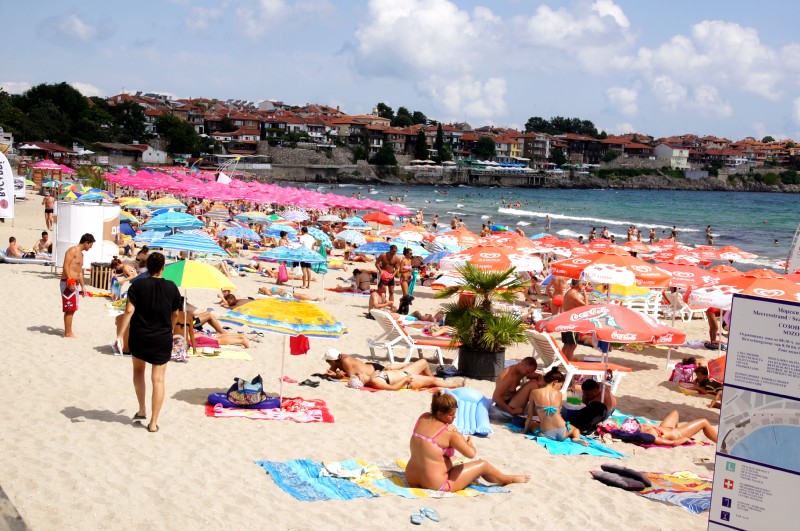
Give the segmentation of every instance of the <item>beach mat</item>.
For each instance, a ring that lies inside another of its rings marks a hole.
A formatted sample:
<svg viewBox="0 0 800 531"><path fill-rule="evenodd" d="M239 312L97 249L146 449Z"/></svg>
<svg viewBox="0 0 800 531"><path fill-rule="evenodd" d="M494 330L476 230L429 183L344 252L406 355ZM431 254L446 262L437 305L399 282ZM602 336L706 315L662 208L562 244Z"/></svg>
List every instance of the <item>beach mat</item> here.
<svg viewBox="0 0 800 531"><path fill-rule="evenodd" d="M535 440L539 444L549 451L553 455L586 455L619 459L625 458L629 457L608 447L597 441L584 436L580 437L587 442L589 446L584 446L570 440L560 441L552 440L544 437L540 437L530 434L524 434L527 439ZM506 428L515 433L522 433L523 429L516 426L511 423L503 423Z"/></svg>
<svg viewBox="0 0 800 531"><path fill-rule="evenodd" d="M409 487L404 474L406 462L402 460L392 460L370 463L361 459L353 459L339 462L323 463L305 459L299 459L286 462L262 461L255 462L264 469L281 489L301 501L347 500L388 496L398 496L410 499L458 497L472 497L490 493L509 493L509 489L493 486L485 486L475 483L463 490L455 492L447 492Z"/></svg>
<svg viewBox="0 0 800 531"><path fill-rule="evenodd" d="M347 295L358 297L369 297L371 293L357 293L350 290L335 288L326 288L325 287L326 291L330 291L342 294Z"/></svg>
<svg viewBox="0 0 800 531"><path fill-rule="evenodd" d="M253 420L289 420L299 423L335 423L334 418L323 400L318 399L306 400L300 397L283 399L283 409L259 409L225 408L220 405L214 406L206 403L205 410L206 416L217 418L247 418Z"/></svg>
<svg viewBox="0 0 800 531"><path fill-rule="evenodd" d="M683 471L669 474L661 473L643 473L652 482L652 486L636 493L641 496L679 506L694 514L698 514L709 509L711 504L712 479L698 476L691 472Z"/></svg>
<svg viewBox="0 0 800 531"><path fill-rule="evenodd" d="M253 357L246 351L237 349L221 349L213 354L206 354L202 353L201 349L198 349L196 353L192 352L190 348L190 357L194 357L210 359L220 359L237 360L252 361Z"/></svg>

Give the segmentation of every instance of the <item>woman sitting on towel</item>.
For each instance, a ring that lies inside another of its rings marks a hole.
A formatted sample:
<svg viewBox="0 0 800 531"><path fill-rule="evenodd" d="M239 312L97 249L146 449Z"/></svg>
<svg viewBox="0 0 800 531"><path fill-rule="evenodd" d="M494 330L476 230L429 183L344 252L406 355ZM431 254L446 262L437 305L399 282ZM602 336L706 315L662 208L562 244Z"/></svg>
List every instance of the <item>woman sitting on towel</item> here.
<svg viewBox="0 0 800 531"><path fill-rule="evenodd" d="M358 388L364 386L382 390L390 390L409 389L414 390L426 388L437 387L451 389L462 387L464 386L464 381L447 381L433 376L429 369L424 374L415 374L406 370L385 369L371 374L361 373L356 374L357 381L351 379L350 386Z"/></svg>
<svg viewBox="0 0 800 531"><path fill-rule="evenodd" d="M545 386L531 391L529 397L529 406L525 426L525 433L531 432L536 424L533 420L534 409L539 417L538 429L534 431L534 435L557 441L563 441L569 438L574 442L588 446L587 442L581 438L580 431L564 420L560 413L562 402L562 394L561 390L565 381L565 376L556 368L552 368L544 377Z"/></svg>
<svg viewBox="0 0 800 531"><path fill-rule="evenodd" d="M447 492L455 492L463 489L480 477L489 482L503 485L511 483L524 483L529 481L530 475L510 475L502 473L486 461L480 459L453 466L452 459L456 451L470 459L477 455L471 436L465 437L459 433L453 425L458 405L455 396L436 391L433 395L430 412L420 416L415 425L410 442L411 455L405 471L406 479L411 487L422 488Z"/></svg>

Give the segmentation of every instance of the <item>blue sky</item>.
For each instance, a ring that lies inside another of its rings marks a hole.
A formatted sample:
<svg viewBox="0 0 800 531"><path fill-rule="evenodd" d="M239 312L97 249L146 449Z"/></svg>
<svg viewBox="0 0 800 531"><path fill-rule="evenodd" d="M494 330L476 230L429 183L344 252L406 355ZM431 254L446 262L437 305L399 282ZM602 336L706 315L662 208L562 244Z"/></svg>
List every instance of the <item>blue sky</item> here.
<svg viewBox="0 0 800 531"><path fill-rule="evenodd" d="M692 132L737 138L768 135L800 139L800 38L796 28L800 3L788 2L777 5L715 0L659 3L625 0L532 1L528 0L142 0L133 3L102 0L31 0L0 3L0 34L7 50L0 74L0 87L16 94L37 83L67 81L87 95L109 96L124 91L164 92L177 97L260 100L277 99L291 104L320 103L337 105L350 114L369 112L378 101L419 111L435 119L522 128L530 116L578 116L612 133L639 132L659 136Z"/></svg>

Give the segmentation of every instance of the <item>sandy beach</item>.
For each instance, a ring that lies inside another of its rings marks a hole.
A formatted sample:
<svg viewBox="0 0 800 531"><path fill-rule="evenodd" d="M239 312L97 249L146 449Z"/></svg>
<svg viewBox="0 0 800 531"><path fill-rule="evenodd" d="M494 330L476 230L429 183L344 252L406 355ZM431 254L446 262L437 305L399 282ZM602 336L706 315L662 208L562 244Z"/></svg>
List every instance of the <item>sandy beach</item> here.
<svg viewBox="0 0 800 531"><path fill-rule="evenodd" d="M537 444L496 425L494 435L477 441L478 454L506 472L531 474L531 483L510 486L511 493L462 498L416 500L390 497L333 502L300 502L283 492L254 461L308 458L320 461L407 459L409 437L417 417L431 406L429 392L361 392L327 380L314 388L285 383L284 394L325 400L336 423L317 424L205 417L203 406L209 393L226 390L237 376L249 379L261 373L267 390L277 392L283 337L268 334L248 350L254 361L193 358L186 364L170 363L166 373L166 399L156 435L130 419L136 411L130 358L113 356L109 343L114 337L114 323L105 298L84 298L74 320L76 339L64 339L58 279L47 266L0 264L0 284L5 295L0 314L3 337L0 395L4 410L0 418L0 484L30 529L217 529L242 526L281 529L311 529L365 526L390 529L410 527L409 516L425 504L437 508L442 522L422 524L443 529L578 527L584 529L705 529L709 513L694 515L685 510L603 485L588 474L609 459L585 456L554 456ZM676 408L684 421L702 417L717 425L718 411L706 408L710 398L684 395L667 379L666 350L650 349L638 352L613 351L610 360L634 368L618 387L619 410L659 420ZM349 334L336 341L312 339L308 355L287 357L286 374L299 382L326 368L321 354L330 347L367 358L366 339L380 334L379 324L362 317L368 299L326 292L324 306L349 327ZM651 450L615 441L610 447L631 456L617 463L645 472L691 471L704 477L713 474L714 444ZM0 244L6 246L9 236L16 236L22 247L31 247L45 226L40 196L31 195L17 204L17 218L0 225ZM258 287L273 282L256 275L233 279L240 297L255 296ZM430 311L440 306L428 288L417 288L413 310ZM691 340L707 340L707 323L699 319L689 323L676 322ZM195 289L188 292L189 301L199 307L216 307L216 292ZM521 343L508 351L508 360L531 355L531 345ZM712 357L712 351L681 348L672 360L688 355ZM466 384L491 397L493 383L468 380ZM325 284L331 286L350 273L331 270ZM307 293L318 296L321 292L318 280Z"/></svg>

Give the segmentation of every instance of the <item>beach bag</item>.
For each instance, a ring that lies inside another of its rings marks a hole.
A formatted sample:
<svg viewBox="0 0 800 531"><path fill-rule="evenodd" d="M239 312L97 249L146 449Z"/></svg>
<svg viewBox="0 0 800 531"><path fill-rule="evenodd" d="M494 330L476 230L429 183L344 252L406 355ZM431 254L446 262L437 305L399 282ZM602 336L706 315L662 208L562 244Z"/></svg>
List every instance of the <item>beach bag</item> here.
<svg viewBox="0 0 800 531"><path fill-rule="evenodd" d="M263 391L263 384L261 376L257 375L251 382L237 377L232 385L227 392L227 399L232 403L239 406L248 406L261 403L266 400L267 397Z"/></svg>
<svg viewBox="0 0 800 531"><path fill-rule="evenodd" d="M187 344L185 338L181 335L173 335L173 340L171 356L171 361L182 362L188 362L188 357Z"/></svg>
<svg viewBox="0 0 800 531"><path fill-rule="evenodd" d="M673 369L669 381L679 383L688 383L692 381L696 364L690 364L684 365L678 362Z"/></svg>
<svg viewBox="0 0 800 531"><path fill-rule="evenodd" d="M380 280L385 283L391 282L394 277L390 272L383 270L382 272L381 270L381 275Z"/></svg>
<svg viewBox="0 0 800 531"><path fill-rule="evenodd" d="M279 283L284 283L288 282L289 278L288 271L286 267L285 263L281 263L279 267L277 279Z"/></svg>

